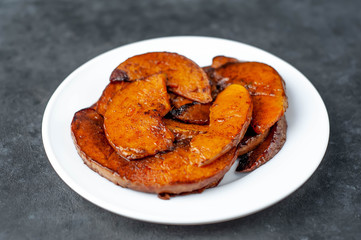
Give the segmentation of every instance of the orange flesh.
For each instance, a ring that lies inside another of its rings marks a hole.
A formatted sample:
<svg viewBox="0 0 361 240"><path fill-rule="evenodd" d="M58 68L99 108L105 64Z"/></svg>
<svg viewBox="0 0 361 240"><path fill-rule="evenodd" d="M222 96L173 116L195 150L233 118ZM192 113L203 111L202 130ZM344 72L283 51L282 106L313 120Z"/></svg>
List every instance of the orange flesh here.
<svg viewBox="0 0 361 240"><path fill-rule="evenodd" d="M216 69L214 73L217 79L219 85L224 87L230 84L240 84L246 87L252 96L252 100L254 105L254 109L252 118L251 125L256 133L262 133L268 129L278 121L283 115L288 105L283 81L279 74L271 67L265 64L256 62L240 62L238 63L230 63Z"/></svg>
<svg viewBox="0 0 361 240"><path fill-rule="evenodd" d="M170 101L172 106L177 109L182 107L183 106L188 104L192 104L194 101L191 100L175 94L171 93L169 93Z"/></svg>
<svg viewBox="0 0 361 240"><path fill-rule="evenodd" d="M212 101L210 85L206 74L198 65L191 60L179 54L166 52L153 52L131 57L119 65L117 69L127 74L129 80L133 80L143 78L153 74L159 73L161 72L166 74L168 78L167 83L167 88L171 91L194 101L202 103L207 103Z"/></svg>
<svg viewBox="0 0 361 240"><path fill-rule="evenodd" d="M205 125L209 123L209 119L210 109L211 104L210 103L206 104L202 104L194 102L194 103L184 105L178 109L174 108L173 108L171 112L172 117L183 122L193 124Z"/></svg>
<svg viewBox="0 0 361 240"><path fill-rule="evenodd" d="M122 156L129 159L137 159L155 154L161 151L169 150L173 145L174 136L162 121L162 117L171 109L165 84L166 78L164 74L155 74L146 79L130 82L127 87L117 92L108 104L106 112L104 116L104 127L107 138L109 142L118 153Z"/></svg>
<svg viewBox="0 0 361 240"><path fill-rule="evenodd" d="M108 143L103 128L103 118L94 110L89 108L77 112L74 117L71 126L73 139L79 154L87 165L92 169L109 180L123 187L128 187L139 191L159 193L167 193L178 194L215 186L222 178L236 160L235 147L210 164L203 167L198 167L191 164L189 157L189 145L186 141L176 144L174 151L165 153L160 153L154 156L147 157L139 161L128 161L118 155Z"/></svg>
<svg viewBox="0 0 361 240"><path fill-rule="evenodd" d="M164 122L169 130L171 130L175 137L175 141L181 141L191 139L197 135L202 134L208 132L209 127L208 125L188 124L180 122L176 120L170 119L163 119ZM240 142L237 147L237 155L239 156L247 153L253 150L261 143L265 140L269 133L269 129L264 132L265 133L259 134L255 134L252 129L253 128L248 128L246 133Z"/></svg>
<svg viewBox="0 0 361 240"><path fill-rule="evenodd" d="M79 154L87 165L96 172L118 185L140 191L157 193L163 196L193 192L216 186L234 162L237 156L247 157L247 162L241 162L236 171L248 172L253 170L269 160L281 149L285 141L287 125L283 116L288 106L283 79L273 68L265 64L256 62L241 62L237 59L223 56L214 57L211 66L202 68L189 59L176 53L160 52L153 52L132 57L123 62L113 71L110 84L105 88L101 97L91 108L81 110L75 114L71 127L73 139ZM250 123L254 131L248 138L245 133ZM168 112L167 118L171 116L185 123L163 118ZM212 97L216 101L211 105ZM128 161L138 159L140 161Z"/></svg>
<svg viewBox="0 0 361 240"><path fill-rule="evenodd" d="M176 142L177 141L181 141L187 139L191 139L195 136L202 133L206 133L208 131L208 127L207 125L187 124L170 119L163 119L164 122L167 128L174 134Z"/></svg>
<svg viewBox="0 0 361 240"><path fill-rule="evenodd" d="M218 68L226 64L226 63L235 62L239 62L239 60L235 58L223 56L216 56L212 59L212 63L211 67L214 68Z"/></svg>
<svg viewBox="0 0 361 240"><path fill-rule="evenodd" d="M94 108L99 114L104 115L107 109L107 106L109 102L115 94L118 91L124 88L129 84L128 82L120 81L114 81L112 82L111 82L107 85L98 101L96 103Z"/></svg>
<svg viewBox="0 0 361 240"><path fill-rule="evenodd" d="M207 133L196 135L191 142L191 150L192 152L191 157L194 164L200 166L205 165L210 163L229 150L238 144L243 137L249 125L252 114L252 103L251 98L247 90L242 85L234 84L229 86L219 94L210 109L210 123Z"/></svg>
<svg viewBox="0 0 361 240"><path fill-rule="evenodd" d="M204 125L209 123L209 109L211 105L211 103L203 104L196 102L175 94L170 94L170 100L172 107L173 107L171 112L170 110L170 115L174 118L176 119L187 123Z"/></svg>

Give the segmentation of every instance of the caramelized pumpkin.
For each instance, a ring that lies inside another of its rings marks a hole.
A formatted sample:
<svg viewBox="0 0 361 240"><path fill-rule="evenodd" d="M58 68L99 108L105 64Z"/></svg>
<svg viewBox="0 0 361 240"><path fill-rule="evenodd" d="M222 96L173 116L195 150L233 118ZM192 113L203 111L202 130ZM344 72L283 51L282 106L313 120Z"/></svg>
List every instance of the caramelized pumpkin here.
<svg viewBox="0 0 361 240"><path fill-rule="evenodd" d="M252 100L254 105L254 108L251 125L256 133L262 133L275 124L283 115L288 105L284 87L284 84L282 79L275 69L263 63L253 62L240 62L236 63L230 63L222 66L214 71L214 75L219 85L223 88L231 84L240 84L246 87L252 96Z"/></svg>
<svg viewBox="0 0 361 240"><path fill-rule="evenodd" d="M104 115L107 109L107 106L109 102L115 94L118 91L126 87L129 83L124 81L115 81L111 82L107 85L98 101L94 104L94 108L99 114Z"/></svg>
<svg viewBox="0 0 361 240"><path fill-rule="evenodd" d="M202 166L210 163L237 145L243 137L249 125L252 114L252 103L251 98L247 90L242 86L237 84L233 84L229 86L219 94L210 109L210 123L207 133L197 135L192 140L190 144L192 153L191 156L192 160L195 165Z"/></svg>
<svg viewBox="0 0 361 240"><path fill-rule="evenodd" d="M255 134L252 128L248 128L248 129L244 137L241 141L237 147L237 155L239 155L239 156L247 153L255 149L258 145L262 143L268 135L269 133L269 129L268 129L264 132L259 134Z"/></svg>
<svg viewBox="0 0 361 240"><path fill-rule="evenodd" d="M234 58L222 56L213 57L212 66L201 68L189 59L179 54L166 52L152 52L131 57L119 65L111 74L109 83L96 103L89 108L78 111L74 116L71 126L72 137L79 154L87 166L104 177L118 185L140 191L157 193L160 198L166 199L173 195L203 191L204 189L216 186L233 164L237 156L242 156L236 171L248 172L253 170L271 159L282 147L286 139L287 124L283 115L287 107L287 99L282 78L273 68L265 64L256 62L241 62Z"/></svg>
<svg viewBox="0 0 361 240"><path fill-rule="evenodd" d="M131 57L119 65L114 71L111 76L111 80L116 79L133 80L143 78L156 73L165 73L167 76L167 88L171 91L194 101L202 103L207 103L212 101L210 85L206 74L198 65L191 60L179 54L166 52L151 52L149 53L143 54Z"/></svg>
<svg viewBox="0 0 361 240"><path fill-rule="evenodd" d="M129 161L118 155L108 143L103 128L103 117L94 110L89 108L77 112L74 117L71 126L73 139L79 154L84 161L84 163L97 173L118 185L140 191L162 194L166 193L173 194L187 193L200 190L217 185L224 175L230 168L236 159L235 148L230 149L229 151L210 164L201 168L191 164L189 157L189 144L183 141L176 144L174 150L170 152L162 153L136 161Z"/></svg>
<svg viewBox="0 0 361 240"><path fill-rule="evenodd" d="M170 130L163 124L162 117L171 109L165 83L166 79L165 74L155 74L146 79L130 82L127 87L119 91L113 96L112 100L108 103L107 110L104 116L104 126L106 135L109 142L120 155L128 159L137 159L156 154L158 152L171 149L173 145L174 136Z"/></svg>
<svg viewBox="0 0 361 240"><path fill-rule="evenodd" d="M269 133L265 140L260 144L252 151L245 154L240 157L240 161L236 171L241 172L249 172L254 170L262 165L274 157L280 150L283 146L286 140L287 123L285 117L283 117L271 128ZM240 152L237 153L240 155Z"/></svg>
<svg viewBox="0 0 361 240"><path fill-rule="evenodd" d="M209 111L211 104L212 103L203 104L193 101L190 100L178 95L172 94L170 94L170 100L172 107L172 109L169 114L170 114L172 118L182 121L186 123L197 124L204 125L209 123Z"/></svg>
<svg viewBox="0 0 361 240"><path fill-rule="evenodd" d="M214 68L218 68L228 63L237 62L239 62L239 60L235 58L223 56L216 56L212 59L212 63L211 67Z"/></svg>
<svg viewBox="0 0 361 240"><path fill-rule="evenodd" d="M180 122L175 120L169 119L165 119L163 120L167 128L174 134L176 142L177 141L181 141L187 139L191 139L195 136L202 133L206 133L208 130L208 126L206 125L188 124Z"/></svg>

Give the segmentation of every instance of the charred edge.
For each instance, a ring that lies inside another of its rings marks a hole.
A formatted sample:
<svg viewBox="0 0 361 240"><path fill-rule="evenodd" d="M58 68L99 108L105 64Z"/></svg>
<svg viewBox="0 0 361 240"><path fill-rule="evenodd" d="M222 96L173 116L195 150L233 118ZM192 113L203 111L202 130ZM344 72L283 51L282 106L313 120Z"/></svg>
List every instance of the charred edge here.
<svg viewBox="0 0 361 240"><path fill-rule="evenodd" d="M179 108L174 108L170 111L171 115L177 117L183 114L187 109L196 104L196 102L191 102L193 103L190 103L183 105Z"/></svg>
<svg viewBox="0 0 361 240"><path fill-rule="evenodd" d="M130 81L128 76L126 72L124 71L119 69L115 69L111 74L110 79L111 82L118 81Z"/></svg>
<svg viewBox="0 0 361 240"><path fill-rule="evenodd" d="M249 158L249 154L247 153L243 155L242 154L239 158L238 156L239 162L239 163L235 171L237 172L241 172L242 171L247 167Z"/></svg>
<svg viewBox="0 0 361 240"><path fill-rule="evenodd" d="M212 84L212 80L214 77L214 73L215 69L214 68L210 66L207 66L202 68L203 70L206 74L208 78L208 80L211 86Z"/></svg>
<svg viewBox="0 0 361 240"><path fill-rule="evenodd" d="M218 185L221 181L223 178L222 176L220 179L202 188L198 189L188 192L184 192L176 194L177 193L168 193L166 192L158 193L158 197L163 200L168 200L172 197L180 196L184 196L192 194L199 194L203 192L204 192L204 190L218 186Z"/></svg>
<svg viewBox="0 0 361 240"><path fill-rule="evenodd" d="M209 187L206 187L199 189L189 192L184 192L176 194L174 193L160 193L159 192L158 197L163 200L168 200L172 197L181 196L183 196L191 194L197 194L197 193L199 194L203 192L206 188L207 188Z"/></svg>

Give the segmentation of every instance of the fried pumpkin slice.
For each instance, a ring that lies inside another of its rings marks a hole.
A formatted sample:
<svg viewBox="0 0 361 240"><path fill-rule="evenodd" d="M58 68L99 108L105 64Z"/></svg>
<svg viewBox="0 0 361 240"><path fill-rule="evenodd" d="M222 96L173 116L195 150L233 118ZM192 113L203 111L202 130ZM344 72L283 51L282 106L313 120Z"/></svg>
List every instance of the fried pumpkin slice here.
<svg viewBox="0 0 361 240"><path fill-rule="evenodd" d="M129 83L130 82L120 81L112 81L107 85L98 101L95 103L93 107L99 114L104 115L107 109L107 106L109 102L115 94L118 91L126 87Z"/></svg>
<svg viewBox="0 0 361 240"><path fill-rule="evenodd" d="M202 104L195 102L191 104L184 105L180 108L176 109L172 109L171 113L173 117L184 122L194 124L205 125L209 123L209 119L211 103L206 104Z"/></svg>
<svg viewBox="0 0 361 240"><path fill-rule="evenodd" d="M221 56L216 56L212 59L212 63L211 67L214 68L218 68L228 63L237 62L241 62L238 59L230 57L224 56L223 56L219 55Z"/></svg>
<svg viewBox="0 0 361 240"><path fill-rule="evenodd" d="M170 91L187 98L202 103L207 103L212 101L210 85L206 74L195 62L183 56L176 53L164 52L151 52L145 54L137 55L129 58L118 66L113 72L111 76L111 80L116 79L134 80L146 77L150 75L162 72L167 75L167 86Z"/></svg>
<svg viewBox="0 0 361 240"><path fill-rule="evenodd" d="M177 119L186 123L204 125L208 124L209 122L210 107L211 105L210 103L206 104L202 104L195 102L191 102L193 103L186 104L182 106L179 108L173 108L170 112L171 116L176 119Z"/></svg>
<svg viewBox="0 0 361 240"><path fill-rule="evenodd" d="M209 123L209 111L211 104L212 103L203 104L196 102L175 94L170 94L170 101L172 106L172 110L169 113L171 116L173 118L187 123L204 125Z"/></svg>
<svg viewBox="0 0 361 240"><path fill-rule="evenodd" d="M209 109L212 103L207 103L205 104L190 100L186 98L176 94L170 94L170 99L172 106L172 110L170 114L173 118L187 123L204 125L209 123ZM211 91L212 99L216 98L219 92L217 85L213 78L213 73L214 69L210 66L201 68L206 72L211 87Z"/></svg>
<svg viewBox="0 0 361 240"><path fill-rule="evenodd" d="M240 161L236 171L241 172L248 172L252 171L268 161L274 157L280 150L283 146L286 140L287 124L285 117L284 116L271 128L269 133L265 140L256 148L252 151L245 154L240 157ZM240 155L240 151L236 154Z"/></svg>
<svg viewBox="0 0 361 240"><path fill-rule="evenodd" d="M182 141L187 139L191 139L195 136L202 133L206 133L208 130L208 126L206 125L188 124L184 123L171 119L163 119L164 122L167 128L174 134L176 142L177 141Z"/></svg>
<svg viewBox="0 0 361 240"><path fill-rule="evenodd" d="M192 104L194 101L191 100L183 97L179 95L173 93L169 93L170 102L173 108L178 109L185 105Z"/></svg>
<svg viewBox="0 0 361 240"><path fill-rule="evenodd" d="M73 140L81 157L86 165L93 170L114 183L123 187L129 188L140 191L162 194L177 194L191 192L210 187L216 186L230 168L236 159L235 147L210 164L201 168L190 164L189 154L190 148L188 143L184 141L176 144L174 151L163 153L159 153L154 156L147 157L139 161L128 161L116 153L108 142L103 129L103 117L93 109L88 108L77 112L74 117L71 126Z"/></svg>
<svg viewBox="0 0 361 240"><path fill-rule="evenodd" d="M252 96L252 100L254 105L254 109L252 118L251 125L256 133L262 133L272 126L282 117L288 106L287 99L285 92L284 83L281 77L275 69L263 63L255 62L240 62L236 63L229 63L214 70L214 75L217 80L218 84L224 88L230 84L240 84L246 87Z"/></svg>
<svg viewBox="0 0 361 240"><path fill-rule="evenodd" d="M269 130L268 128L265 132L258 134L254 133L254 131L249 127L244 137L241 141L237 147L237 152L238 156L245 154L255 149L258 145L262 143L268 135L269 134Z"/></svg>
<svg viewBox="0 0 361 240"><path fill-rule="evenodd" d="M251 97L248 92L247 89L240 85L236 84L232 84L222 91L217 97L210 109L210 122L208 131L206 133L195 136L190 143L191 147L191 157L194 164L200 166L207 165L237 145L243 137L250 123L252 114L252 104Z"/></svg>
<svg viewBox="0 0 361 240"><path fill-rule="evenodd" d="M158 152L168 150L172 148L174 139L174 134L163 124L162 117L171 109L165 83L167 77L163 74L150 75L147 79L130 82L127 87L117 92L107 106L107 110L104 116L104 127L107 138L109 142L120 155L128 159L137 159L156 154Z"/></svg>
<svg viewBox="0 0 361 240"><path fill-rule="evenodd" d="M88 157L92 159L96 159L100 162L106 161L114 151L114 150L108 142L105 135L103 127L103 117L92 108L87 108L76 112L73 118L71 125L71 131L74 143L79 153L83 159Z"/></svg>
<svg viewBox="0 0 361 240"><path fill-rule="evenodd" d="M176 120L170 119L163 119L164 122L169 130L171 130L175 137L175 141L180 141L192 139L194 137L199 134L202 134L208 132L209 125L188 124L180 122ZM257 134L249 127L246 132L245 135L240 142L237 147L237 155L239 156L247 153L253 150L261 143L265 140L269 133L269 129L263 133Z"/></svg>

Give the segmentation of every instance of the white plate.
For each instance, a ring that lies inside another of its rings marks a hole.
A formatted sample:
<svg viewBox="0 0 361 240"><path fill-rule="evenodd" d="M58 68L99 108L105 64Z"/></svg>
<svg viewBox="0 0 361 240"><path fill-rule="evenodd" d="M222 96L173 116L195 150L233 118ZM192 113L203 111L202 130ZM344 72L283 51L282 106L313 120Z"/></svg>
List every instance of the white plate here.
<svg viewBox="0 0 361 240"><path fill-rule="evenodd" d="M112 212L135 219L152 222L170 224L197 224L218 222L246 216L274 204L289 195L303 184L317 168L325 153L329 137L329 122L327 113L324 103L316 90L304 75L289 64L275 56L257 48L234 41L207 37L169 37L143 41L123 46L107 52L89 61L80 67L67 77L57 89L51 98L46 108L43 119L42 131L43 141L47 155L52 165L61 178L76 192L93 203ZM78 155L71 138L70 129L71 120L75 112L92 104L98 99L107 83L111 72L119 63L134 55L153 51L167 51L176 52L190 58L202 66L210 65L212 58L217 55L225 55L244 60L264 62L274 67L284 79L286 84L289 106L286 115L288 122L287 140L281 151L270 161L258 169L248 174L234 173L234 166L218 187L206 190L201 194L196 194L175 197L168 201L159 199L156 195L139 192L117 186L95 173L86 166Z"/></svg>

